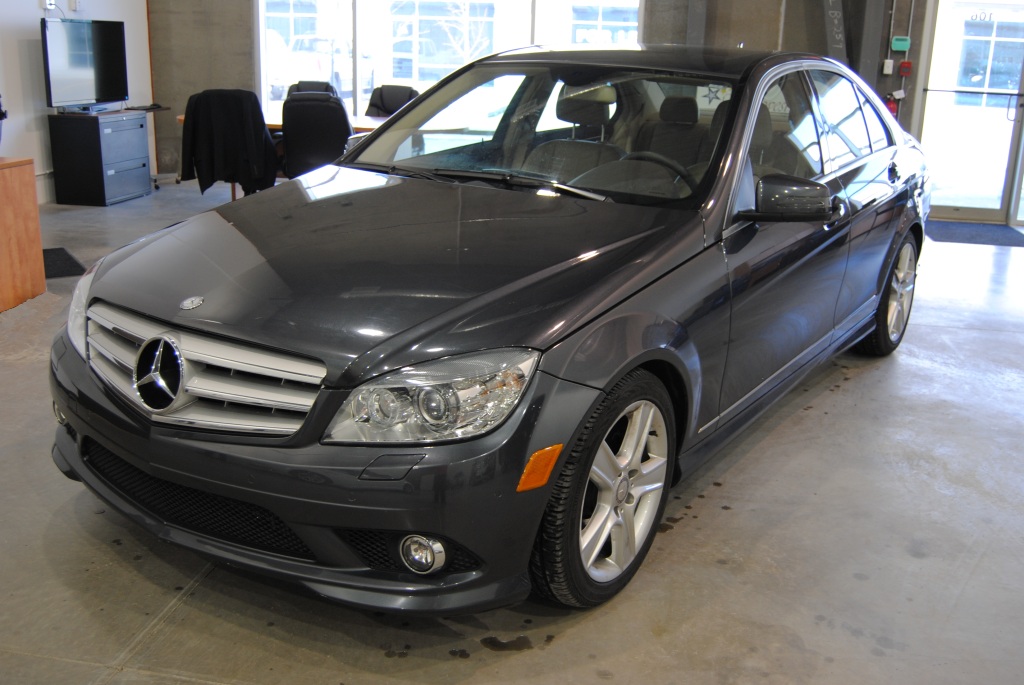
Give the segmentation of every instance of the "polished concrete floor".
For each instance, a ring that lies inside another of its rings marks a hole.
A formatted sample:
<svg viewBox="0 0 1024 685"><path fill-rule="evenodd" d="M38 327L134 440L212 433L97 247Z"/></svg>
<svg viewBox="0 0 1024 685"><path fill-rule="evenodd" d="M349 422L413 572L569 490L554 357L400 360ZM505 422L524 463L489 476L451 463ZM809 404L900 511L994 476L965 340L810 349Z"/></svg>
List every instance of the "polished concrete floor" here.
<svg viewBox="0 0 1024 685"><path fill-rule="evenodd" d="M1020 684L1024 670L1024 296L1024 249L927 242L911 325L902 348L888 360L842 355L793 391L695 477L675 488L651 556L628 590L607 605L590 611L564 611L534 601L469 617L430 619L371 614L326 603L297 589L216 566L186 551L156 542L56 470L49 457L54 425L46 381L49 340L62 323L74 279L52 279L47 293L0 316L0 650L0 682L7 684L236 684L495 683L790 684L795 683ZM168 185L151 196L104 209L43 206L43 246L66 248L86 264L126 241L227 199L222 183L201 197L195 185Z"/></svg>

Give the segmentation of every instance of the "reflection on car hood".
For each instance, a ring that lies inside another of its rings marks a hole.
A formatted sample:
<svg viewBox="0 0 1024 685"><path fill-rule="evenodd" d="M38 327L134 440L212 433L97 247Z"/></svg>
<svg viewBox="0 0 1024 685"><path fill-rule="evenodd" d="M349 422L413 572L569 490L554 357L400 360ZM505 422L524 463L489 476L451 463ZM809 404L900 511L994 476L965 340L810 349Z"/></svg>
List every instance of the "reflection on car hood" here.
<svg viewBox="0 0 1024 685"><path fill-rule="evenodd" d="M316 357L329 363L329 383L351 366L344 383L418 360L485 347L520 345L544 348L572 329L640 269L653 246L695 214L496 189L482 184L448 184L327 166L305 176L161 231L106 258L90 295L174 324ZM178 305L193 296L203 296L203 305L185 312Z"/></svg>

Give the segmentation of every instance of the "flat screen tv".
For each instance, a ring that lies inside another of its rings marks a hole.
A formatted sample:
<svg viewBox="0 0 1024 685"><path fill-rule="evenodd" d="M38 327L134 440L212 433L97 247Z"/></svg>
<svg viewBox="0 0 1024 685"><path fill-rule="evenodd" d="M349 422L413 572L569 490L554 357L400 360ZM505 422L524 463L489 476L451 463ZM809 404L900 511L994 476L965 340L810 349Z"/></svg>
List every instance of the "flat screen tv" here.
<svg viewBox="0 0 1024 685"><path fill-rule="evenodd" d="M128 89L124 23L117 21L50 19L43 18L41 27L47 98L47 105L58 109L88 111L101 104L127 101Z"/></svg>

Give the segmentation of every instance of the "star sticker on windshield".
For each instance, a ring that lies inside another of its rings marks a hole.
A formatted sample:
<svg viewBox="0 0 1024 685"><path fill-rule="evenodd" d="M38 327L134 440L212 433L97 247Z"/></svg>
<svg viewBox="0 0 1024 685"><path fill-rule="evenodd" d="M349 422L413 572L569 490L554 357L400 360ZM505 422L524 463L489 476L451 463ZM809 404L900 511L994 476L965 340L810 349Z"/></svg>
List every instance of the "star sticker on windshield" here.
<svg viewBox="0 0 1024 685"><path fill-rule="evenodd" d="M706 90L705 97L708 104L712 103L712 102L721 100L720 93L721 95L720 87L713 85L709 85Z"/></svg>

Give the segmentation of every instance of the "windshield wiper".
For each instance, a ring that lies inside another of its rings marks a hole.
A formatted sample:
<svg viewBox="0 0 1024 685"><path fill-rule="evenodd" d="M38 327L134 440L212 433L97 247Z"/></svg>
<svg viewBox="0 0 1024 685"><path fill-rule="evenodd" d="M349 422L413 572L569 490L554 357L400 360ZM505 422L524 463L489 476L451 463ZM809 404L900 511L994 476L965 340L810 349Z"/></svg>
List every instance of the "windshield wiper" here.
<svg viewBox="0 0 1024 685"><path fill-rule="evenodd" d="M345 167L384 173L390 175L412 178L421 178L449 184L455 182L450 178L432 172L428 170L414 167L403 167L395 165L391 165L359 162L360 163L347 162L340 165Z"/></svg>
<svg viewBox="0 0 1024 685"><path fill-rule="evenodd" d="M508 171L449 169L438 168L432 171L437 174L455 179L474 179L497 182L512 186L544 189L549 188L560 193L569 194L586 199L597 201L611 201L609 197L592 191L568 185L542 178L519 174Z"/></svg>

